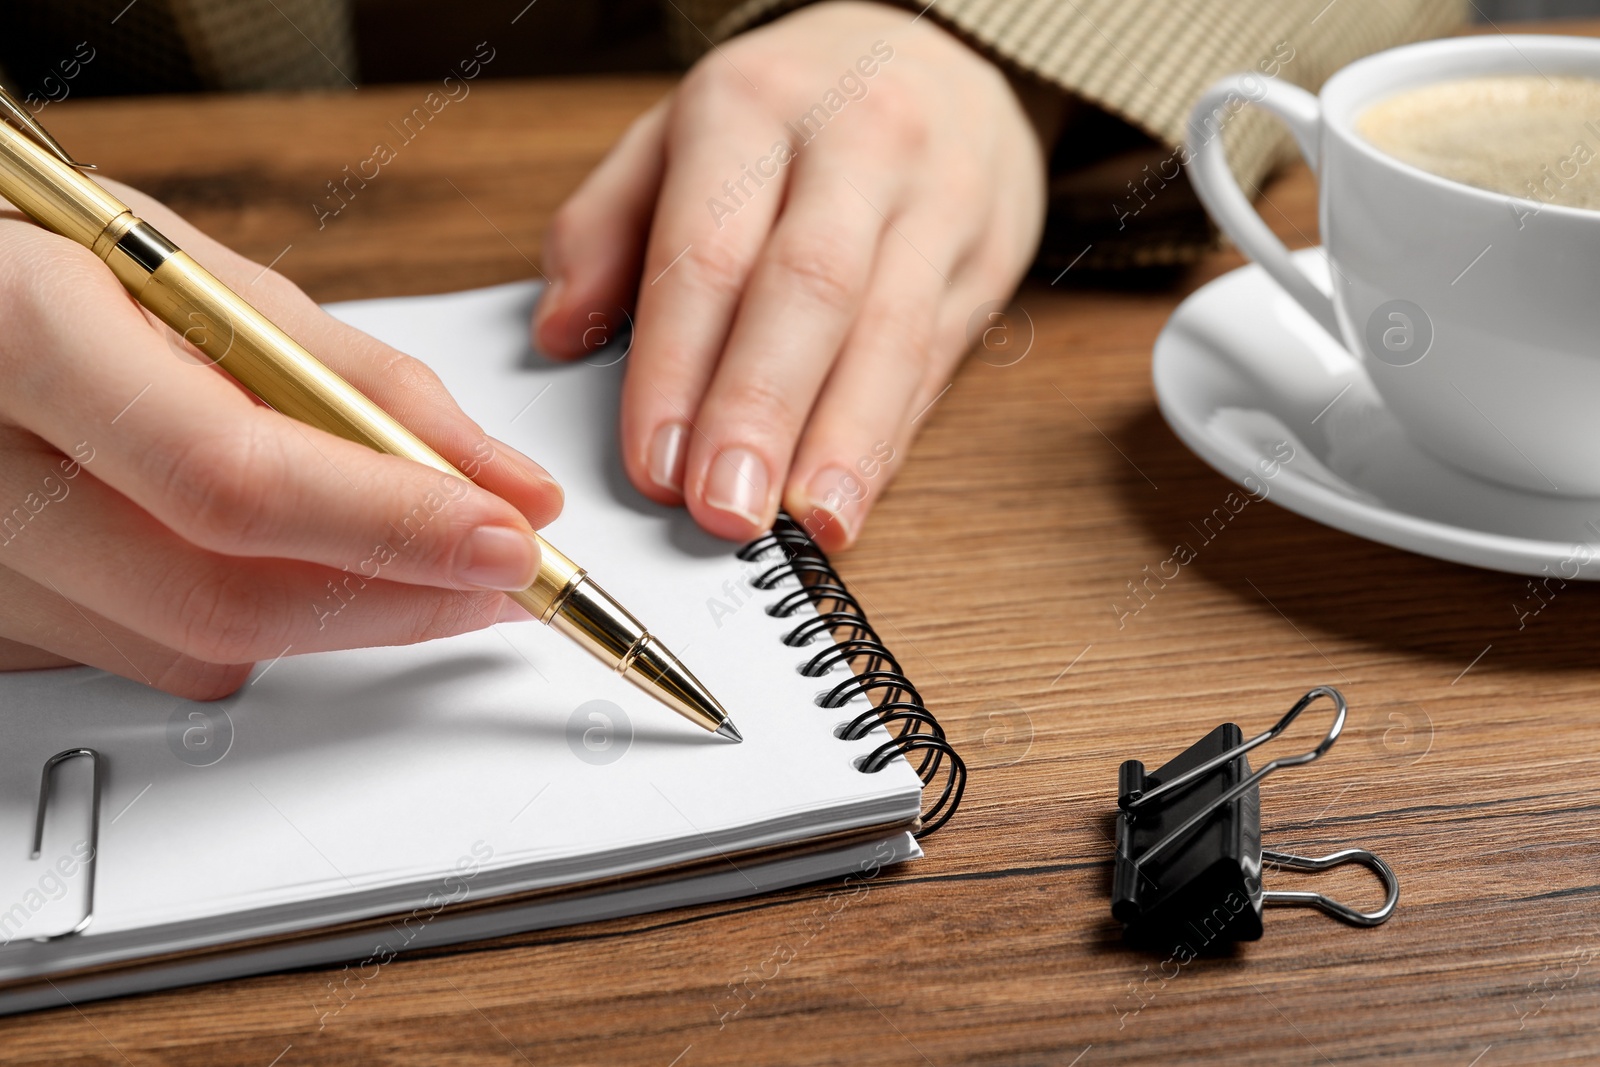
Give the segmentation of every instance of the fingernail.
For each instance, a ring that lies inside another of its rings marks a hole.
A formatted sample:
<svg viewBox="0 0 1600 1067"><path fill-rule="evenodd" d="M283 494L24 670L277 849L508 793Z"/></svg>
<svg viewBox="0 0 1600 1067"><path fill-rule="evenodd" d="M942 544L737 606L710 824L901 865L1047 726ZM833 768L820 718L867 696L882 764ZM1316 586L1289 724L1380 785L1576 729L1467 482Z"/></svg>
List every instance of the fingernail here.
<svg viewBox="0 0 1600 1067"><path fill-rule="evenodd" d="M722 453L712 463L705 487L704 498L710 507L737 515L758 526L763 524L769 484L768 474L762 461L753 451L743 448L733 448Z"/></svg>
<svg viewBox="0 0 1600 1067"><path fill-rule="evenodd" d="M845 544L854 542L855 526L846 509L847 502L841 499L847 485L859 484L848 471L836 466L823 469L813 476L807 487L807 498L813 511L821 511L826 518L817 530L807 530L814 536L829 526L837 529Z"/></svg>
<svg viewBox="0 0 1600 1067"><path fill-rule="evenodd" d="M473 530L464 540L457 551L454 570L455 579L460 583L483 588L512 591L523 589L532 583L539 565L539 552L536 540L522 531L503 526L482 526Z"/></svg>
<svg viewBox="0 0 1600 1067"><path fill-rule="evenodd" d="M677 493L682 493L684 457L687 435L685 426L680 422L669 422L658 427L651 440L647 466L649 479L659 487Z"/></svg>

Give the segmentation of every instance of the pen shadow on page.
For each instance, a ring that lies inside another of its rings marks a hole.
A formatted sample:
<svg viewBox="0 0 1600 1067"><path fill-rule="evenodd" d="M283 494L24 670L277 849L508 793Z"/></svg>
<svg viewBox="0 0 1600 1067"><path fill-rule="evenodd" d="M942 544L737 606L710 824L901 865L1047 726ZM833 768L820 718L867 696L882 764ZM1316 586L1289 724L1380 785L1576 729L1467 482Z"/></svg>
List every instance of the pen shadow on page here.
<svg viewBox="0 0 1600 1067"><path fill-rule="evenodd" d="M215 705L195 704L195 708L222 707L229 711L237 731L250 733L252 758L270 758L311 747L334 747L418 731L445 730L454 736L481 736L487 743L540 741L554 748L567 745L571 708L551 702L541 707L537 687L525 702L465 707L451 696L453 690L497 673L521 671L525 663L507 650L507 656L470 653L373 677L344 674L335 669L311 671L303 699L290 687L283 698L270 700L266 707L238 708L248 689ZM664 708L661 721L632 723L632 744L678 746L725 743L714 735L675 721ZM270 714L271 722L251 721Z"/></svg>

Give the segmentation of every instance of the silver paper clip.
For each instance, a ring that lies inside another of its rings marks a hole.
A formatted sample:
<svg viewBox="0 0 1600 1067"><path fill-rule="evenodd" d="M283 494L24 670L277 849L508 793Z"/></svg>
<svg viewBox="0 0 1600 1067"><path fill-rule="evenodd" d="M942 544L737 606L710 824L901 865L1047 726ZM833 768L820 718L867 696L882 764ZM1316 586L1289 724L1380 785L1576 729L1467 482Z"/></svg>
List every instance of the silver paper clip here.
<svg viewBox="0 0 1600 1067"><path fill-rule="evenodd" d="M60 933L35 937L33 941L48 942L79 934L89 926L94 916L95 871L98 854L98 838L101 789L101 772L102 758L95 749L81 747L62 751L49 758L45 763L42 771L34 835L30 860L37 860L41 855L51 774L55 767L69 759L81 756L88 757L91 763L91 803L89 839L89 855L84 864L86 880L84 916L72 929Z"/></svg>

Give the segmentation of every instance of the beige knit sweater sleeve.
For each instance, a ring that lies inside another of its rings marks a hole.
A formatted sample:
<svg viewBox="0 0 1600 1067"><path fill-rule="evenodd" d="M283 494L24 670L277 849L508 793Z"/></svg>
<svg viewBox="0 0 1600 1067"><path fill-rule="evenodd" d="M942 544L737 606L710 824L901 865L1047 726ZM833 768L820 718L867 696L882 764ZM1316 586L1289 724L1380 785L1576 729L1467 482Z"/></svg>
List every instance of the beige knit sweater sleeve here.
<svg viewBox="0 0 1600 1067"><path fill-rule="evenodd" d="M1160 167L1182 139L1188 110L1202 89L1224 74L1248 70L1276 74L1313 90L1339 67L1376 50L1451 32L1464 23L1467 0L935 0L924 12L994 59L1015 78L1051 87L1091 106L1087 119L1067 126L1052 169L1051 214L1040 264L1046 268L1078 261L1084 269L1179 264L1214 244L1213 233L1181 178L1170 196L1141 195L1153 167ZM691 52L798 8L804 0L672 0L666 9L676 47ZM1273 166L1289 156L1290 142L1282 127L1256 109L1245 109L1224 132L1234 170L1248 187L1257 186Z"/></svg>
<svg viewBox="0 0 1600 1067"><path fill-rule="evenodd" d="M1191 103L1208 84L1224 74L1247 70L1280 75L1311 89L1358 56L1401 43L1450 32L1462 24L1469 0L933 0L889 0L941 23L1035 91L1059 92L1076 103L1052 156L1050 205L1039 266L1053 272L1072 264L1083 270L1176 265L1190 260L1215 243L1214 233L1173 161ZM17 0L15 17L45 26L118 26L121 56L131 76L183 65L198 84L233 89L354 85L359 78L350 30L351 0L280 0L258 5L219 0ZM661 18L679 60L690 61L718 41L787 13L807 0L662 0ZM1272 166L1288 156L1289 140L1281 127L1257 109L1247 108L1228 122L1224 135L1235 171L1248 189L1257 186Z"/></svg>

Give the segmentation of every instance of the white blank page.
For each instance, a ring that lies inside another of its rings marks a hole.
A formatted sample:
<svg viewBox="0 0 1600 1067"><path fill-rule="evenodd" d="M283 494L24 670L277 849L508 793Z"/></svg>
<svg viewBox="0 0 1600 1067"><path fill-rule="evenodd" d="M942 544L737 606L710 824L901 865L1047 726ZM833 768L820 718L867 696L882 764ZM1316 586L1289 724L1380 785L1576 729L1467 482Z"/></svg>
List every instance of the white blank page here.
<svg viewBox="0 0 1600 1067"><path fill-rule="evenodd" d="M87 668L0 675L0 911L35 888L50 858L82 837L84 772L65 767L43 861L27 860L40 765L56 750L93 744L108 760L100 837L97 914L87 936L273 908L301 920L410 906L464 863L473 870L473 893L564 883L914 816L921 784L903 760L869 776L853 764L888 735L841 742L833 729L865 708L820 709L814 697L847 677L803 678L796 667L823 647L789 648L779 638L801 620L772 618L762 609L782 594L748 587L760 567L734 558L734 546L699 531L683 511L653 505L627 485L616 454L616 409L623 366L551 365L526 352L533 286L517 285L444 296L335 305L335 314L428 362L487 431L545 464L567 491L566 511L544 533L666 641L725 704L746 738L742 746L723 742L674 715L537 622L511 624L419 646L291 656L260 668L242 692L217 704L192 704ZM583 740L602 720L572 716L590 701L609 701L632 723L632 741L614 762L600 762ZM205 767L173 746L193 711L231 740L225 756ZM31 916L25 935L49 932L72 920L59 904Z"/></svg>

